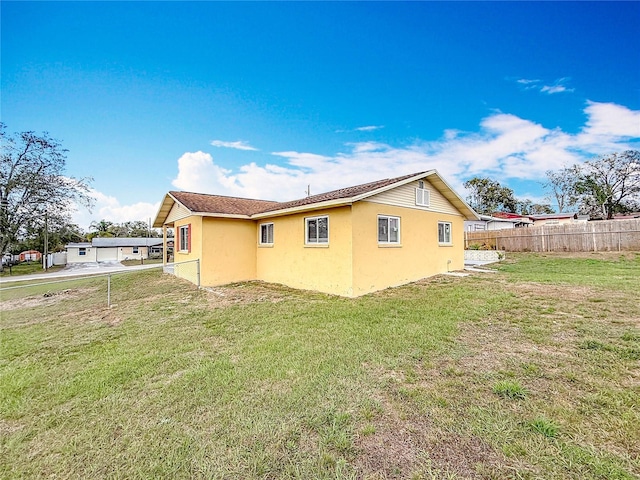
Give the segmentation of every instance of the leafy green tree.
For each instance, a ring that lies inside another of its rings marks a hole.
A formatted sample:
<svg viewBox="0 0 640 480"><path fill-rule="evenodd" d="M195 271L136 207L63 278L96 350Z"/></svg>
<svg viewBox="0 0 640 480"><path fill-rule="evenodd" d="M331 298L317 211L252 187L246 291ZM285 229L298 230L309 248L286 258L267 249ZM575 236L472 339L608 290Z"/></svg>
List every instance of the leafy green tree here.
<svg viewBox="0 0 640 480"><path fill-rule="evenodd" d="M517 211L514 213L518 213L522 215L534 215L555 213L549 204L540 204L534 203L528 199L517 202Z"/></svg>
<svg viewBox="0 0 640 480"><path fill-rule="evenodd" d="M78 204L90 207L92 203L89 188L90 179L78 179L64 175L67 150L63 148L60 142L49 137L47 133L39 135L29 131L10 135L6 133L6 126L0 122L0 253L8 251L11 245L24 238L28 230L44 228L45 218L53 224L69 222L71 213Z"/></svg>
<svg viewBox="0 0 640 480"><path fill-rule="evenodd" d="M148 224L143 221L128 221L120 224L112 222L103 219L99 221L95 221L90 224L90 228L92 231L89 235L90 238L99 237L152 237L156 238L162 236L162 233L155 229L150 229Z"/></svg>
<svg viewBox="0 0 640 480"><path fill-rule="evenodd" d="M533 215L550 214L555 213L551 205L547 204L532 204L529 210L529 214Z"/></svg>
<svg viewBox="0 0 640 480"><path fill-rule="evenodd" d="M69 223L58 224L47 222L47 231L45 235L45 228L33 227L27 228L25 234L11 249L11 253L16 254L26 250L36 250L42 252L46 251L50 252L63 251L68 243L86 241L87 238L78 225ZM45 250L45 240L48 244Z"/></svg>
<svg viewBox="0 0 640 480"><path fill-rule="evenodd" d="M89 240L95 237L113 237L114 235L112 231L113 223L104 219L98 221L92 221L89 227L91 231L88 236Z"/></svg>
<svg viewBox="0 0 640 480"><path fill-rule="evenodd" d="M505 212L516 212L518 209L518 202L512 189L503 186L498 182L487 178L475 177L464 183L464 187L471 192L467 199L471 207L478 213L490 215L489 214L500 211Z"/></svg>

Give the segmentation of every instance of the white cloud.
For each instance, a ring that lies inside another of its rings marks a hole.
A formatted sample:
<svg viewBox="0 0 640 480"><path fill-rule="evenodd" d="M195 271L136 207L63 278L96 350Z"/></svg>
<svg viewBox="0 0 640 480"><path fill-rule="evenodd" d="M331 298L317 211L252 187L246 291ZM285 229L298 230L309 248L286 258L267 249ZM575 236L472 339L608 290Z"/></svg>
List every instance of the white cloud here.
<svg viewBox="0 0 640 480"><path fill-rule="evenodd" d="M516 82L520 84L527 85L538 83L540 82L540 80L534 79L526 79L522 78L524 79L517 79Z"/></svg>
<svg viewBox="0 0 640 480"><path fill-rule="evenodd" d="M441 139L429 142L416 142L408 146L398 147L378 142L363 142L346 144L344 150L330 156L316 154L311 152L283 151L271 153L280 161L263 165L250 163L231 171L216 165L210 154L202 152L186 152L178 161L178 174L173 183L176 187L191 191L276 200L290 200L303 197L308 184L314 194L346 186L435 168L461 192L463 181L475 175L486 175L503 182L513 178L528 180L544 179L544 172L591 158L595 155L638 147L640 140L640 111L633 111L621 105L589 102L584 110L587 120L582 130L575 135L558 129L549 129L538 123L507 113L495 112L483 119L475 132L445 130Z"/></svg>
<svg viewBox="0 0 640 480"><path fill-rule="evenodd" d="M139 202L129 205L122 205L117 198L105 194L94 189L91 189L90 194L94 199L94 206L90 212L84 207L76 206L76 210L72 216L72 221L88 232L89 226L93 221L99 221L104 219L114 223L123 223L129 221L143 221L147 222L154 219L160 206L160 202L153 203L143 202Z"/></svg>
<svg viewBox="0 0 640 480"><path fill-rule="evenodd" d="M359 127L355 128L355 131L373 131L378 130L384 128L384 126L377 126L373 125L371 126L367 126Z"/></svg>
<svg viewBox="0 0 640 480"><path fill-rule="evenodd" d="M623 106L611 103L600 103L589 101L585 110L588 118L584 132L589 135L616 137L626 137L635 138L640 137L640 111L633 111Z"/></svg>
<svg viewBox="0 0 640 480"><path fill-rule="evenodd" d="M567 87L566 84L570 79L566 77L557 79L552 85L544 85L541 80L535 79L515 79L516 83L522 85L525 90L534 90L551 95L552 94L567 92L573 92L575 89Z"/></svg>
<svg viewBox="0 0 640 480"><path fill-rule="evenodd" d="M218 140L214 140L209 143L213 146L218 147L229 148L247 151L258 151L258 149L251 146L247 143L242 141L238 141L232 142Z"/></svg>
<svg viewBox="0 0 640 480"><path fill-rule="evenodd" d="M335 133L340 133L361 132L367 132L379 130L385 128L384 125L371 125L367 126L363 126L345 130L343 129L336 130Z"/></svg>
<svg viewBox="0 0 640 480"><path fill-rule="evenodd" d="M568 91L570 92L574 90L572 89L566 89L568 88L562 85L553 85L551 86L543 86L540 91L544 93L552 94L565 92Z"/></svg>

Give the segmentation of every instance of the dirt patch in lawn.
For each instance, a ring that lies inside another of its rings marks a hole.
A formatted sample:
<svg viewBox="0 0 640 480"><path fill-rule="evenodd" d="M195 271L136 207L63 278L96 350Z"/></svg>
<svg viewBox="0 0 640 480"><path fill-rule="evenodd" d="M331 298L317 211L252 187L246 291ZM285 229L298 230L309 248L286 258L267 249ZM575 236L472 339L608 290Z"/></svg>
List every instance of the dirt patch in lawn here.
<svg viewBox="0 0 640 480"><path fill-rule="evenodd" d="M43 294L8 300L0 302L0 311L7 311L19 309L54 305L62 301L85 297L87 294L96 290L96 288L78 288L76 289L68 289L52 292L47 292Z"/></svg>
<svg viewBox="0 0 640 480"><path fill-rule="evenodd" d="M292 289L284 286L258 281L253 281L214 287L208 287L202 288L207 294L208 304L214 308L223 308L235 305L245 305L257 303L277 303L292 297L299 297L304 295L304 291Z"/></svg>
<svg viewBox="0 0 640 480"><path fill-rule="evenodd" d="M382 412L369 423L375 428L375 433L370 435L361 434L357 438L355 447L359 453L354 463L357 471L361 474L359 478L384 479L423 478L453 478L480 479L495 475L497 479L503 475L509 467L505 456L477 436L457 432L452 429L445 429L435 424L429 415L420 414L410 410L402 403L395 402L391 396L380 401Z"/></svg>

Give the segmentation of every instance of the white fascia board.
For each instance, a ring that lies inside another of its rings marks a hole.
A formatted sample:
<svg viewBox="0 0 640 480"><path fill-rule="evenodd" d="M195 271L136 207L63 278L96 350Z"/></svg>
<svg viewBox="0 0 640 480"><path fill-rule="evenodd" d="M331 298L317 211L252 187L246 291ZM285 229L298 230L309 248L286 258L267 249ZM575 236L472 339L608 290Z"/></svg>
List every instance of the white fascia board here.
<svg viewBox="0 0 640 480"><path fill-rule="evenodd" d="M191 212L191 216L198 216L216 218L244 219L249 220L253 218L249 215L233 214L213 213L211 212Z"/></svg>
<svg viewBox="0 0 640 480"><path fill-rule="evenodd" d="M429 175L435 175L442 184L453 194L454 198L462 204L463 208L466 208L471 213L471 217L464 215L468 220L480 220L479 216L471 207L444 179L437 171L438 170L433 170ZM439 191L450 201L451 201L443 191ZM463 213L459 207L454 204L455 207Z"/></svg>

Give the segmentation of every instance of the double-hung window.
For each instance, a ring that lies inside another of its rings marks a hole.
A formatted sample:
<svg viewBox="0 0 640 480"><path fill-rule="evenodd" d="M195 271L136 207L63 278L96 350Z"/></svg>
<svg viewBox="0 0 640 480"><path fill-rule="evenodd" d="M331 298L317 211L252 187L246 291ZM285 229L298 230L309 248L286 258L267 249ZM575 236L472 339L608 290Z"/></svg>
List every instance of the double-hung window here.
<svg viewBox="0 0 640 480"><path fill-rule="evenodd" d="M329 223L328 216L321 216L319 217L313 217L305 218L305 244L328 244L329 240Z"/></svg>
<svg viewBox="0 0 640 480"><path fill-rule="evenodd" d="M438 222L438 240L439 244L452 244L451 231L451 222Z"/></svg>
<svg viewBox="0 0 640 480"><path fill-rule="evenodd" d="M78 255L81 256L86 256L87 249L84 247L80 247L78 250Z"/></svg>
<svg viewBox="0 0 640 480"><path fill-rule="evenodd" d="M415 201L416 205L421 206L429 207L430 203L430 192L425 187L424 181L418 181L418 188L416 188L415 193L416 194Z"/></svg>
<svg viewBox="0 0 640 480"><path fill-rule="evenodd" d="M392 216L378 216L378 244L400 244L400 218Z"/></svg>
<svg viewBox="0 0 640 480"><path fill-rule="evenodd" d="M184 252L190 252L190 224L182 226L179 227L179 251Z"/></svg>
<svg viewBox="0 0 640 480"><path fill-rule="evenodd" d="M272 223L260 224L260 234L259 245L272 245L274 242L274 224Z"/></svg>
<svg viewBox="0 0 640 480"><path fill-rule="evenodd" d="M134 254L138 254L139 252L139 247L135 246L137 247L132 247L132 253Z"/></svg>

